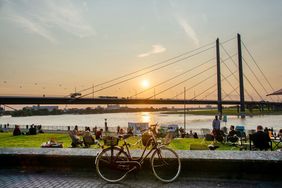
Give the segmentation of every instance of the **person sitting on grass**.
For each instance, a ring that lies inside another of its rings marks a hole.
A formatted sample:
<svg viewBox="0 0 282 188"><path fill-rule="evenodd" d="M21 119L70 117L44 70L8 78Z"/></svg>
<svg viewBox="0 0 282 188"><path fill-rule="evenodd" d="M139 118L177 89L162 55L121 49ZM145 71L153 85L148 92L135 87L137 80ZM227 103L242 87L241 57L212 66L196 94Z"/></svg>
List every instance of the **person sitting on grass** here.
<svg viewBox="0 0 282 188"><path fill-rule="evenodd" d="M71 142L72 147L82 146L83 142L84 141L80 140L81 131L80 133L78 130L78 126L76 125L74 129L75 130L69 131L69 135L71 138L72 140L72 144Z"/></svg>
<svg viewBox="0 0 282 188"><path fill-rule="evenodd" d="M100 131L96 131L95 138L96 136L96 140L98 140L102 139L102 137L103 129L98 130Z"/></svg>
<svg viewBox="0 0 282 188"><path fill-rule="evenodd" d="M181 126L179 130L181 138L184 138L185 136L185 131Z"/></svg>
<svg viewBox="0 0 282 188"><path fill-rule="evenodd" d="M44 133L42 129L42 126L40 125L38 125L37 130L38 128L38 133Z"/></svg>
<svg viewBox="0 0 282 188"><path fill-rule="evenodd" d="M227 143L229 141L233 143L234 143L238 141L238 137L237 137L234 125L231 125L230 128L230 130L227 136Z"/></svg>
<svg viewBox="0 0 282 188"><path fill-rule="evenodd" d="M85 146L86 147L90 147L92 145L97 143L97 141L95 141L95 140L92 136L89 130L85 131L85 132L83 136L83 142Z"/></svg>
<svg viewBox="0 0 282 188"><path fill-rule="evenodd" d="M133 134L133 128L129 127L127 129L127 134L132 136Z"/></svg>
<svg viewBox="0 0 282 188"><path fill-rule="evenodd" d="M32 124L30 128L29 127L29 131L28 134L31 135L36 135L37 133L36 127Z"/></svg>
<svg viewBox="0 0 282 188"><path fill-rule="evenodd" d="M19 127L19 125L15 125L15 129L13 131L13 136L16 136L21 135L21 131Z"/></svg>
<svg viewBox="0 0 282 188"><path fill-rule="evenodd" d="M263 127L260 125L258 125L257 128L257 132L253 134L252 134L250 139L253 141L255 148L257 148L261 150L266 150L270 148L269 142L271 141L269 135L267 133L263 131Z"/></svg>
<svg viewBox="0 0 282 188"><path fill-rule="evenodd" d="M198 139L199 138L196 132L193 133L193 138L196 139Z"/></svg>

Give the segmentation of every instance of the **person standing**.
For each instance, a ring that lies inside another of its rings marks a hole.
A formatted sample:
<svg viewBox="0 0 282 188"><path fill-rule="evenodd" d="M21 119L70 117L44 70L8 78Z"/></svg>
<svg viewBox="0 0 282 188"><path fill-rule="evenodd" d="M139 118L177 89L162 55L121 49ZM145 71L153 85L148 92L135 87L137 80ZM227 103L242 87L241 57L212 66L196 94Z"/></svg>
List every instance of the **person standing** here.
<svg viewBox="0 0 282 188"><path fill-rule="evenodd" d="M213 135L215 138L216 139L220 134L220 120L219 120L217 115L216 114L214 121L213 119L212 126L213 130L212 131Z"/></svg>
<svg viewBox="0 0 282 188"><path fill-rule="evenodd" d="M220 120L219 120L217 115L216 114L214 121L213 119L212 126L213 130L220 130Z"/></svg>
<svg viewBox="0 0 282 188"><path fill-rule="evenodd" d="M105 132L109 132L108 131L107 119L105 119Z"/></svg>

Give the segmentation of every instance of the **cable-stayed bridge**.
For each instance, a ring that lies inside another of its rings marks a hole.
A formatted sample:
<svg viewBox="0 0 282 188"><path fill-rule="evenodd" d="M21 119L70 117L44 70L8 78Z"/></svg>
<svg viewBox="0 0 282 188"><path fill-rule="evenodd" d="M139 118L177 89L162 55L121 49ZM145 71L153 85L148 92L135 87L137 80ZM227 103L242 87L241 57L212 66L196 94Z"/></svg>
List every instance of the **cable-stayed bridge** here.
<svg viewBox="0 0 282 188"><path fill-rule="evenodd" d="M281 108L281 103L279 98L274 99L271 97L265 98L267 94L274 91L272 86L262 69L258 64L248 48L242 40L238 33L237 37L232 38L222 42L218 39L214 42L204 45L196 49L186 52L165 60L106 81L75 92L71 95L67 95L60 97L51 97L11 96L0 96L0 105L27 104L203 104L205 105L210 104L217 105L219 114L222 114L222 105L239 105L241 114L245 114L245 108L251 108L255 106L266 106L274 109ZM166 69L172 69L172 67L189 60L193 61L189 65L185 64L180 73L167 75L166 77L151 87L140 91L135 90L135 94L128 96L121 96L117 97L117 91L114 96L106 93L111 89L124 85L145 75L151 74ZM236 53L231 53L232 50L227 50L227 45L232 41L237 43ZM152 96L140 97L141 96L153 92ZM195 63L193 58L198 58L197 63ZM176 92L175 96L171 96L172 92ZM170 95L163 96L170 92ZM190 95L194 90L194 95ZM102 96L100 94L104 92Z"/></svg>

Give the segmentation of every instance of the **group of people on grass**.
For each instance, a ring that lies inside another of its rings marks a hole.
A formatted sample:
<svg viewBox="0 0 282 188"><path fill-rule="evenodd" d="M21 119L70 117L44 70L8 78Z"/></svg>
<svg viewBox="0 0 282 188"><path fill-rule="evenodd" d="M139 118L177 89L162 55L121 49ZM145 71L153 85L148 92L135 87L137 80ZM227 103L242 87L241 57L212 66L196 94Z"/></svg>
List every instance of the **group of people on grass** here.
<svg viewBox="0 0 282 188"><path fill-rule="evenodd" d="M101 140L104 134L104 130L103 129L99 129L95 126L92 130L92 132L90 131L90 127L85 127L85 129L84 131L80 131L78 130L78 126L75 126L73 130L69 131L69 134L72 140L72 147L82 146L89 147L94 144L98 144L99 142L99 140ZM133 129L131 128L127 128L126 132L122 127L121 129L118 125L116 134L118 135L122 135L126 134L129 135L133 135Z"/></svg>
<svg viewBox="0 0 282 188"><path fill-rule="evenodd" d="M185 132L185 131L181 126L179 130L180 134L180 137L183 138L193 138L198 139L198 134L197 133L192 131L191 129L188 134Z"/></svg>
<svg viewBox="0 0 282 188"><path fill-rule="evenodd" d="M274 136L273 131L273 130L267 128L267 126L264 130L262 125L258 125L255 133L249 135L250 137L250 141L253 142L253 145L255 149L263 150L267 150L270 149L271 145L270 146L271 139L269 139L273 136L278 137L282 140L282 129L280 129L277 135L275 134ZM223 141L223 137L227 136L226 137L226 141L228 142L229 141L233 143L237 142L242 135L242 131L236 131L234 125L232 125L231 124L229 133L226 135L223 133L225 132L220 129L220 121L216 115L215 118L212 123L212 137L213 135L215 141Z"/></svg>
<svg viewBox="0 0 282 188"><path fill-rule="evenodd" d="M69 134L72 140L72 144L71 142L72 147L82 146L89 147L94 144L98 144L98 139L99 141L102 137L103 129L99 129L98 131L97 127L95 127L93 128L93 132L95 137L94 138L90 130L90 127L85 127L85 129L84 131L80 131L78 130L78 126L76 125L73 130L69 131ZM82 136L82 140L81 138Z"/></svg>
<svg viewBox="0 0 282 188"><path fill-rule="evenodd" d="M21 130L19 125L15 125L15 127L13 131L13 136L26 135L36 135L38 133L44 133L42 129L42 126L40 125L36 125L32 124L28 130L29 131L21 131ZM27 127L28 129L28 126Z"/></svg>

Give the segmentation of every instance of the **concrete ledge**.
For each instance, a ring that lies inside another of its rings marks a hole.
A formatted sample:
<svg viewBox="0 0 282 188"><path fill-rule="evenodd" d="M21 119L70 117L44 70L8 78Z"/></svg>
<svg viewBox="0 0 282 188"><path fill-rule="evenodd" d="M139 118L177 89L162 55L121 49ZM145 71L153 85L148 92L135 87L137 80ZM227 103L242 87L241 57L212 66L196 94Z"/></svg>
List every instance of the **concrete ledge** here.
<svg viewBox="0 0 282 188"><path fill-rule="evenodd" d="M177 150L179 157L184 160L186 159L209 160L236 160L267 161L282 161L282 152L278 151L215 151L205 150L199 151L181 150ZM77 156L86 157L95 157L102 150L100 149L78 148L0 148L0 156L7 155L30 155L63 156L73 157ZM141 156L143 150L131 150L132 157L137 157Z"/></svg>
<svg viewBox="0 0 282 188"><path fill-rule="evenodd" d="M177 152L181 158L182 166L181 175L184 176L210 177L210 176L214 177L233 178L238 179L242 178L249 179L281 179L282 159L282 152L276 151L194 151L178 150ZM95 173L94 164L95 158L97 154L101 149L68 148L11 148L10 148L0 148L0 165L4 168L18 167L23 168L42 168L69 169L78 168L81 170L89 170ZM137 157L141 156L142 152L141 150L132 150L131 153L133 157ZM148 158L145 162L143 169L146 170L151 170Z"/></svg>

